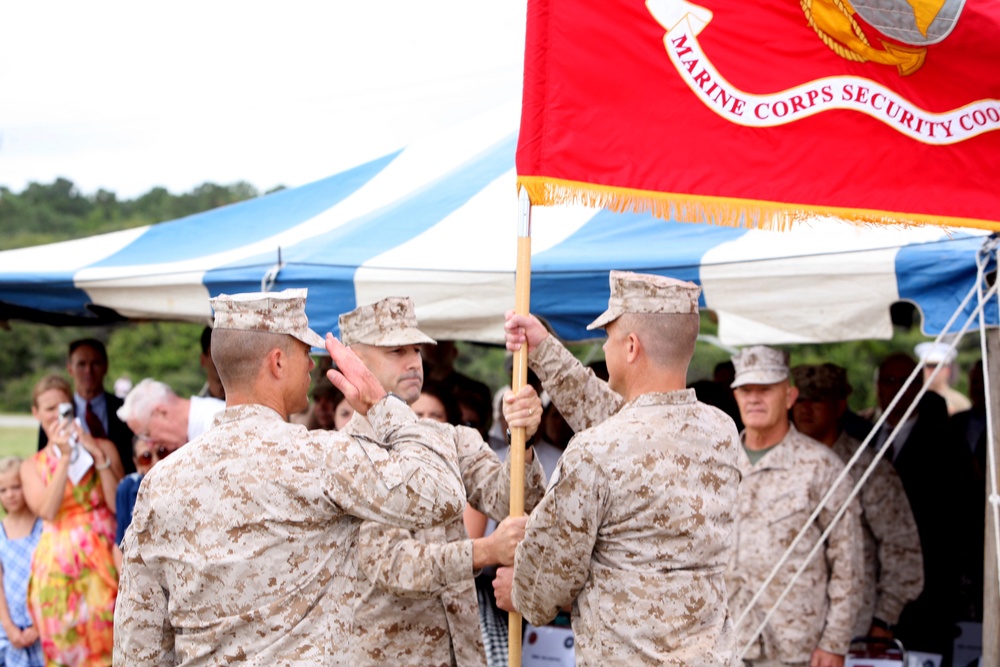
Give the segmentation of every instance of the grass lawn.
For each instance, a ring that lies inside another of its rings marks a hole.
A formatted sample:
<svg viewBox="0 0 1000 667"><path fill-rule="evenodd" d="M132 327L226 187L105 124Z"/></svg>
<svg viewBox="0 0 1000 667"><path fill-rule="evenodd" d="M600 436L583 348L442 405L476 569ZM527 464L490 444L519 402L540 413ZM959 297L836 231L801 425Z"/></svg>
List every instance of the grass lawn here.
<svg viewBox="0 0 1000 667"><path fill-rule="evenodd" d="M0 457L16 455L26 458L37 452L38 432L37 427L31 428L16 428L0 428Z"/></svg>

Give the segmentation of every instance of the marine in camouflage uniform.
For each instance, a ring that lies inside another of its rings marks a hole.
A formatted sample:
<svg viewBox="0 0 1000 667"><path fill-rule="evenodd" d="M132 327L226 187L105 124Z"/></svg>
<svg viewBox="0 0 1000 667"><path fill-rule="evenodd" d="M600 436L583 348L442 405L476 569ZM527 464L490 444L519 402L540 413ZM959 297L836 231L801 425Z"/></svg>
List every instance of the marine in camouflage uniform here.
<svg viewBox="0 0 1000 667"><path fill-rule="evenodd" d="M252 665L302 666L355 664L348 651L356 584L356 542L361 519L377 519L413 529L461 516L465 499L448 430L429 422L419 422L404 403L389 396L353 354L332 338L325 343L342 374L336 382L355 408L367 412L373 437L353 437L337 432L312 431L286 422L288 413L305 408L312 363L308 349L325 344L308 326L304 310L305 290L288 290L282 293L223 296L213 300L216 316L212 345L230 404L219 416L213 428L165 460L145 477L123 546L124 566L115 615L115 665L223 665L238 661Z"/></svg>
<svg viewBox="0 0 1000 667"><path fill-rule="evenodd" d="M853 632L855 636L877 635L891 636L891 629L898 621L904 605L917 598L923 587L923 561L918 530L902 482L890 463L883 458L876 465L857 496L861 503L864 538L864 559L865 581L862 604ZM793 409L793 417L800 430L826 445L846 464L860 448L861 443L842 430L840 421L846 409L846 400L852 391L844 368L827 362L821 365L804 365L793 368L792 373L799 394ZM871 464L875 453L865 448L849 472L855 485Z"/></svg>
<svg viewBox="0 0 1000 667"><path fill-rule="evenodd" d="M528 519L524 540L517 548L512 583L509 571L502 570L495 585L499 601L520 611L534 626L548 623L564 605L571 605L577 665L736 665L735 634L727 603L723 572L731 554L737 492L739 443L735 424L721 411L697 401L693 390L685 389L685 376L698 331L698 286L664 277L612 271L609 309L589 327L607 327L608 339L605 349L610 378L607 384L582 365L533 318L512 316L507 321L508 348L529 345L529 363L576 434L563 454L544 498Z"/></svg>
<svg viewBox="0 0 1000 667"><path fill-rule="evenodd" d="M419 665L423 667L486 667L486 657L480 626L475 580L479 566L498 563L485 550L504 535L506 527L486 538L470 539L460 516L444 524L413 532L373 521L362 524L359 542L359 579L363 588L355 605L354 664ZM407 298L390 297L340 316L341 338L365 359L378 355L372 365L387 391L397 391L396 378L415 378L420 364L419 345L435 341L419 330L412 302ZM510 471L476 430L462 426L443 425L458 455L458 464L470 506L500 522L509 514ZM541 466L532 456L525 469L525 508L533 508L544 492L545 480ZM533 411L526 423L510 416L512 426L529 425L529 433L537 429L541 416L541 403L533 392L530 399L510 405L515 412ZM350 434L369 435L373 426L358 413L343 429ZM409 402L419 396L419 382L404 382L398 392ZM413 371L403 360L408 354Z"/></svg>
<svg viewBox="0 0 1000 667"><path fill-rule="evenodd" d="M737 547L726 576L732 611L738 620L844 467L840 460L829 448L797 431L786 416L798 392L790 386L786 353L768 347L756 346L744 349L732 358L737 373L733 385L745 428L742 436L746 448L739 460L744 477L739 491ZM842 665L850 644L864 586L860 508L855 498L762 631L752 642L744 658L755 664ZM740 649L747 645L765 617L850 494L849 476L839 487L756 604L738 626ZM764 455L753 463L749 455Z"/></svg>

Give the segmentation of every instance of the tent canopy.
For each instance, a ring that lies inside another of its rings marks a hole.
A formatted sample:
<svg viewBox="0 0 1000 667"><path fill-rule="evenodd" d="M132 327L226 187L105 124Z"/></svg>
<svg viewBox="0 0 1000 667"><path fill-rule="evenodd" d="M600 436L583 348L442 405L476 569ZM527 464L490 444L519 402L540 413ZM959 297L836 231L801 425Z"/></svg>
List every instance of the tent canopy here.
<svg viewBox="0 0 1000 667"><path fill-rule="evenodd" d="M210 322L209 297L219 294L300 287L309 288L308 315L315 330L337 332L338 314L389 295L411 295L423 328L435 338L501 342L503 312L513 306L517 208L514 163L518 109L503 107L399 151L317 182L174 221L66 242L0 252L0 319L22 319L58 323L99 323L125 318ZM656 273L697 282L703 287L702 306L717 313L721 341L730 345L800 343L891 337L890 305L910 301L922 312L924 333L938 333L976 280L976 257L988 235L984 232L915 228L859 227L819 217L784 233L661 220L645 214L618 214L580 206L533 209L532 238L532 311L548 320L560 336L571 341L594 337L584 327L607 306L609 269Z"/></svg>

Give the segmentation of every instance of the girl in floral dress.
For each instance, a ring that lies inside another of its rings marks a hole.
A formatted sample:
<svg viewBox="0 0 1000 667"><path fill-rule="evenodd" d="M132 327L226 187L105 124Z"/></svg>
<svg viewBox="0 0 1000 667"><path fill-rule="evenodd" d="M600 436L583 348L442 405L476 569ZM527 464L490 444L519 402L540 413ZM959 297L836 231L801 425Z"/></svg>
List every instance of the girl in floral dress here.
<svg viewBox="0 0 1000 667"><path fill-rule="evenodd" d="M111 666L112 662L114 609L118 586L112 551L115 529L113 506L116 486L124 471L115 447L110 441L93 438L76 423L59 419L59 404L73 402L69 383L59 376L51 375L44 378L34 387L32 412L50 439L48 444L20 468L25 498L30 508L44 520L43 531L33 560L28 595L29 607L39 633L48 664L73 667ZM80 465L81 446L94 462L84 471ZM80 442L75 448L71 441L71 434Z"/></svg>

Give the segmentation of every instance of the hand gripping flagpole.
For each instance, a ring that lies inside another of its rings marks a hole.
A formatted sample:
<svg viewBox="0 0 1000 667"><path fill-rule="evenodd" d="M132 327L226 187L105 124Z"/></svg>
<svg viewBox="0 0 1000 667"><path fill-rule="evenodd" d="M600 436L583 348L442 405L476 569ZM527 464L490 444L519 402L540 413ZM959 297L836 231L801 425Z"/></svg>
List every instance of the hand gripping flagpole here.
<svg viewBox="0 0 1000 667"><path fill-rule="evenodd" d="M517 258L515 282L515 314L528 315L530 311L531 242L530 231L531 205L526 189L518 188ZM510 516L515 517L524 515L524 469L526 434L526 427L511 428L511 443L508 456L510 463ZM522 617L520 613L510 613L508 617L508 651L509 667L521 667L522 647ZM514 355L511 387L516 394L527 382L527 363L528 347L526 343Z"/></svg>

